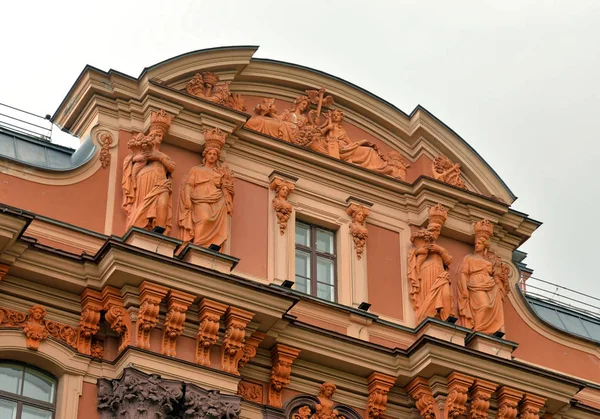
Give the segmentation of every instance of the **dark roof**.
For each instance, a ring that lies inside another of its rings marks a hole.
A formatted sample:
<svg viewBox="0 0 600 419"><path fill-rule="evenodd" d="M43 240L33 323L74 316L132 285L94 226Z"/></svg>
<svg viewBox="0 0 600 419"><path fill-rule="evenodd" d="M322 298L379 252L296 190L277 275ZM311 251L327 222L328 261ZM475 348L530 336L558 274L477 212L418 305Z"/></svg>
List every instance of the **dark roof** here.
<svg viewBox="0 0 600 419"><path fill-rule="evenodd" d="M79 148L76 150L54 144L49 141L10 130L0 127L0 157L15 161L41 169L57 171L65 171L72 170L84 164L91 159L97 148L93 143L90 137L83 141Z"/></svg>
<svg viewBox="0 0 600 419"><path fill-rule="evenodd" d="M524 296L532 309L543 321L560 330L585 339L600 343L600 313L596 314L586 310L582 310L572 307L564 305L559 302L546 299L542 299L529 295Z"/></svg>

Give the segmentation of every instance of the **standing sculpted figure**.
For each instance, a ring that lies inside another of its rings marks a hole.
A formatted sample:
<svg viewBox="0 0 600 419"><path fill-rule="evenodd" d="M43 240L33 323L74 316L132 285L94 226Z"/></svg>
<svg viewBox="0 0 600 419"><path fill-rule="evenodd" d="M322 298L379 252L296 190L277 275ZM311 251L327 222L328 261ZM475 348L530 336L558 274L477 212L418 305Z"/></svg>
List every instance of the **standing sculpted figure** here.
<svg viewBox="0 0 600 419"><path fill-rule="evenodd" d="M123 194L123 207L127 215L127 229L133 226L149 230L158 226L166 229L166 233L170 231L172 212L171 197L172 187L171 174L175 168L175 164L170 157L159 151L159 147L170 126L172 118L162 109L159 113L152 112L150 130L148 135L139 134L127 143L131 153L124 159L122 184Z"/></svg>
<svg viewBox="0 0 600 419"><path fill-rule="evenodd" d="M503 302L509 290L508 284L509 268L499 257L489 250L489 241L493 233L493 224L487 220L481 220L474 225L475 235L474 254L466 256L462 263L460 280L458 285L459 295L459 317L463 326L479 332L492 334L498 331L504 332L504 323Z"/></svg>
<svg viewBox="0 0 600 419"><path fill-rule="evenodd" d="M452 261L452 257L445 248L437 244L441 229L447 217L447 210L438 204L429 209L429 220L427 229L421 229L411 235L411 241L415 247L409 251L408 276L411 287L410 295L412 304L415 311L417 323L419 323L427 317L433 317L445 320L454 314L448 267Z"/></svg>
<svg viewBox="0 0 600 419"><path fill-rule="evenodd" d="M234 190L232 173L226 165L221 165L219 158L221 150L225 142L226 134L217 129L205 130L205 145L202 164L192 168L182 186L180 195L179 222L182 233L181 239L206 248L212 244L222 246L228 237L228 215L232 215Z"/></svg>

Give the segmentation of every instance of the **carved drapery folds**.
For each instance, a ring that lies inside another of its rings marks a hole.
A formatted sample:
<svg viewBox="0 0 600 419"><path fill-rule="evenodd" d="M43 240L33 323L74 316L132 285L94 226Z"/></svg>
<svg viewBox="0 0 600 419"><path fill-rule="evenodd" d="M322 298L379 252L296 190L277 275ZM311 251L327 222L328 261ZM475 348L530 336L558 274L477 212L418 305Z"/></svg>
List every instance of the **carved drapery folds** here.
<svg viewBox="0 0 600 419"><path fill-rule="evenodd" d="M349 230L353 238L353 240L357 257L360 261L362 257L368 236L368 231L365 221L370 212L370 208L366 207L366 206L354 203L350 203L346 210L347 213L352 219Z"/></svg>
<svg viewBox="0 0 600 419"><path fill-rule="evenodd" d="M229 88L230 82L228 81L219 85L220 80L219 76L211 72L204 72L201 74L197 73L186 86L186 91L192 95L209 101L224 106L240 111L246 111L245 101L241 95L231 92Z"/></svg>
<svg viewBox="0 0 600 419"><path fill-rule="evenodd" d="M476 379L470 392L471 400L469 410L469 419L487 419L491 396L493 395L497 387L497 384L479 379Z"/></svg>
<svg viewBox="0 0 600 419"><path fill-rule="evenodd" d="M448 395L446 399L445 407L446 419L456 419L461 417L466 414L467 408L468 393L469 389L474 382L474 378L460 373L453 372L448 377Z"/></svg>
<svg viewBox="0 0 600 419"><path fill-rule="evenodd" d="M168 356L176 356L176 340L183 332L183 326L186 319L186 312L195 299L194 295L184 293L180 291L170 290L167 305L167 313L165 319L163 330L162 339L161 353Z"/></svg>
<svg viewBox="0 0 600 419"><path fill-rule="evenodd" d="M421 229L410 236L414 247L409 251L408 274L411 302L416 315L416 320L418 324L427 317L433 317L445 320L450 316L454 316L453 301L450 284L449 266L452 261L452 257L446 249L437 244L441 229L447 218L447 210L438 204L429 209L429 219L427 229Z"/></svg>
<svg viewBox="0 0 600 419"><path fill-rule="evenodd" d="M216 343L218 339L219 324L221 316L225 313L227 306L223 304L203 298L199 304L199 319L200 323L196 339L196 355L195 362L204 366L210 366L210 348Z"/></svg>
<svg viewBox="0 0 600 419"><path fill-rule="evenodd" d="M334 109L324 113L324 108L333 106L333 98L322 89L316 90L306 90L307 96L298 96L291 108L279 113L277 109L273 98L264 98L260 104L255 107L256 116L251 117L246 124L246 127L262 133L330 156L400 180L406 180L406 170L408 166L398 151L393 151L387 154L381 151L376 144L364 139L356 141L351 140L343 125L344 113L339 109ZM311 105L315 105L316 109L310 109Z"/></svg>
<svg viewBox="0 0 600 419"><path fill-rule="evenodd" d="M272 365L272 369L270 375L270 380L268 392L268 404L273 407L282 408L282 390L289 384L292 364L299 354L300 350L281 344L276 344L273 348L271 353Z"/></svg>
<svg viewBox="0 0 600 419"><path fill-rule="evenodd" d="M90 289L85 289L81 296L82 311L80 316L79 325L79 338L77 348L79 352L90 355L92 354L92 338L98 331L102 308L102 295L97 291Z"/></svg>
<svg viewBox="0 0 600 419"><path fill-rule="evenodd" d="M292 206L287 199L290 193L292 193L295 188L295 184L290 181L276 177L271 180L270 189L275 192L275 196L272 202L277 218L281 236L282 236L285 232L289 218L292 213Z"/></svg>
<svg viewBox="0 0 600 419"><path fill-rule="evenodd" d="M121 379L109 381L105 379L98 379L98 409L101 419L106 419L120 417L144 419L165 418L202 418L223 419L238 419L240 412L240 396L222 395L218 392L203 389L193 384L185 383L180 381L164 379L155 374L149 375L132 368L125 368Z"/></svg>
<svg viewBox="0 0 600 419"><path fill-rule="evenodd" d="M459 317L463 326L484 333L492 334L498 331L504 332L504 323L503 302L509 290L509 269L507 264L503 262L501 258L489 250L490 239L493 234L493 224L487 220L476 222L474 227L475 233L475 250L474 254L466 256L463 261L458 288Z"/></svg>
<svg viewBox="0 0 600 419"><path fill-rule="evenodd" d="M498 390L497 395L497 408L496 419L516 419L518 411L518 405L524 394L524 393L507 387L503 387Z"/></svg>
<svg viewBox="0 0 600 419"><path fill-rule="evenodd" d="M248 324L254 316L254 313L233 307L229 307L226 314L225 323L226 328L221 349L221 366L223 371L235 374L239 374L238 369L238 363L243 356L243 352L245 340L245 331ZM259 341L255 346L258 346Z"/></svg>
<svg viewBox="0 0 600 419"><path fill-rule="evenodd" d="M105 168L109 166L111 160L110 147L113 142L113 138L111 134L107 132L105 132L100 135L99 140L101 144L101 148L99 156L99 159L101 163L102 168Z"/></svg>
<svg viewBox="0 0 600 419"><path fill-rule="evenodd" d="M219 157L227 135L217 128L204 131L205 145L202 164L191 169L181 187L178 222L181 229L181 240L205 247L212 245L222 246L228 238L228 216L233 214L233 206L234 188L233 184L234 176L228 166L220 163Z"/></svg>
<svg viewBox="0 0 600 419"><path fill-rule="evenodd" d="M132 328L130 314L124 309L122 298L119 290L111 286L106 286L102 292L103 310L106 310L105 319L108 323L111 329L120 336L120 344L118 350L120 352L126 348L131 342L131 332Z"/></svg>
<svg viewBox="0 0 600 419"><path fill-rule="evenodd" d="M171 173L175 170L175 163L170 157L158 150L171 124L172 117L163 110L159 112L152 112L149 133L145 135L141 133L137 134L129 141L127 145L131 152L124 160L123 167L122 187L123 193L123 208L127 216L127 229L133 226L148 230L158 227L165 228L168 235L171 227L172 209L171 197L172 189Z"/></svg>
<svg viewBox="0 0 600 419"><path fill-rule="evenodd" d="M443 155L440 155L435 158L432 164L432 176L436 179L449 184L463 189L467 189L463 179L462 180L460 165L459 163L454 164L449 158Z"/></svg>
<svg viewBox="0 0 600 419"><path fill-rule="evenodd" d="M150 332L157 325L160 305L161 301L168 294L168 289L164 287L145 281L139 286L140 294L140 306L137 317L136 327L137 331L136 336L136 346L146 350L150 349Z"/></svg>
<svg viewBox="0 0 600 419"><path fill-rule="evenodd" d="M373 372L368 379L368 385L369 395L367 405L367 413L369 419L377 419L385 413L386 409L387 399L388 399L387 395L391 387L393 387L396 381L396 377L389 376L384 374Z"/></svg>
<svg viewBox="0 0 600 419"><path fill-rule="evenodd" d="M423 419L436 419L438 410L438 408L427 380L421 377L417 377L407 386L406 390L411 397L415 400L415 404Z"/></svg>

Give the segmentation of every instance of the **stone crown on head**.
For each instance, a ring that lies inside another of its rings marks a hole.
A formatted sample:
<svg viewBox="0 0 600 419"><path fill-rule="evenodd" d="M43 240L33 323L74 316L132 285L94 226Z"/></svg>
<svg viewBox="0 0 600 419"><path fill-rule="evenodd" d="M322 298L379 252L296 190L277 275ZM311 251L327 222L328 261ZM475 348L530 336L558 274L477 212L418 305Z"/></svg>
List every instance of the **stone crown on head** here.
<svg viewBox="0 0 600 419"><path fill-rule="evenodd" d="M478 237L482 237L486 239L488 241L493 234L494 226L489 220L485 219L480 221L479 221L474 224L475 235L476 239Z"/></svg>
<svg viewBox="0 0 600 419"><path fill-rule="evenodd" d="M162 109L158 112L151 112L151 120L150 129L155 130L157 129L162 131L166 134L169 129L171 125L172 117L168 114Z"/></svg>
<svg viewBox="0 0 600 419"><path fill-rule="evenodd" d="M223 132L218 128L213 128L204 130L205 140L205 150L211 149L216 149L220 151L225 143L225 141L227 134Z"/></svg>

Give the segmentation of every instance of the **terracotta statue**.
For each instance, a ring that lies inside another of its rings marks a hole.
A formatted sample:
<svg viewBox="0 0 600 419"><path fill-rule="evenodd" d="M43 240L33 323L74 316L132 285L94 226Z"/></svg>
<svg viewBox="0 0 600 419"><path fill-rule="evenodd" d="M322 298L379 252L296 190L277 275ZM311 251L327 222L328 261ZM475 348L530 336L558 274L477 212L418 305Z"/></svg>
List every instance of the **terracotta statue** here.
<svg viewBox="0 0 600 419"><path fill-rule="evenodd" d="M275 196L272 203L277 217L281 235L283 235L287 227L287 223L292 212L292 205L287 200L288 196L295 188L294 183L278 178L274 178L270 185L270 189L275 191Z"/></svg>
<svg viewBox="0 0 600 419"><path fill-rule="evenodd" d="M27 321L24 326L23 329L26 335L26 345L28 349L38 350L41 340L45 339L50 335L46 328L45 321L46 310L41 305L34 305L29 310L29 315Z"/></svg>
<svg viewBox="0 0 600 419"><path fill-rule="evenodd" d="M175 168L175 164L170 157L159 151L159 147L171 124L171 117L162 109L159 113L152 112L150 130L148 135L139 134L127 143L131 153L124 159L122 184L123 194L123 207L127 215L127 229L133 226L149 230L158 226L166 229L166 233L170 231L172 214L171 195L171 174Z"/></svg>
<svg viewBox="0 0 600 419"><path fill-rule="evenodd" d="M441 154L440 156L436 157L432 165L432 174L435 179L440 180L446 183L465 189L467 188L461 176L461 171L459 163L454 164L449 158Z"/></svg>
<svg viewBox="0 0 600 419"><path fill-rule="evenodd" d="M250 118L246 123L246 127L270 136L276 137L288 142L292 142L297 135L299 130L307 121L306 113L310 104L308 96L298 96L295 101L293 107L285 110L282 114L278 114L273 98L265 99L255 107L255 111L258 115Z"/></svg>
<svg viewBox="0 0 600 419"><path fill-rule="evenodd" d="M346 211L352 218L352 222L350 225L350 232L353 238L358 259L361 259L368 236L368 230L365 224L365 220L371 210L363 205L351 204Z"/></svg>
<svg viewBox="0 0 600 419"><path fill-rule="evenodd" d="M234 194L233 175L227 165L221 165L219 158L221 150L225 142L226 134L217 129L205 130L205 145L202 164L192 168L181 188L179 212L179 223L182 233L182 240L191 242L202 247L209 247L212 243L221 247L228 237L228 215L232 215Z"/></svg>
<svg viewBox="0 0 600 419"><path fill-rule="evenodd" d="M231 93L229 88L230 82L226 82L222 85L217 85L220 81L219 76L211 72L204 72L201 74L196 74L186 86L186 91L190 94L215 103L232 108L239 111L245 111L246 109L245 102L241 95Z"/></svg>
<svg viewBox="0 0 600 419"><path fill-rule="evenodd" d="M489 250L489 241L493 233L493 224L486 219L475 223L475 250L473 255L466 256L462 263L460 280L458 285L459 313L461 324L465 327L474 329L475 331L492 334L498 331L504 332L504 324L503 301L509 290L508 284L509 268L499 257Z"/></svg>
<svg viewBox="0 0 600 419"><path fill-rule="evenodd" d="M444 320L453 315L453 305L448 267L452 261L452 256L441 246L437 244L441 229L447 217L447 210L438 204L429 209L429 220L427 229L421 229L411 235L411 241L414 246L409 252L408 277L411 287L410 294L413 307L415 311L417 324L427 317L434 317Z"/></svg>
<svg viewBox="0 0 600 419"><path fill-rule="evenodd" d="M333 410L334 403L332 398L336 390L336 386L330 382L324 382L320 387L319 395L318 397L320 404L316 405L317 415L320 416L328 416L332 414Z"/></svg>

